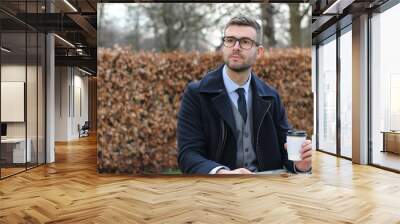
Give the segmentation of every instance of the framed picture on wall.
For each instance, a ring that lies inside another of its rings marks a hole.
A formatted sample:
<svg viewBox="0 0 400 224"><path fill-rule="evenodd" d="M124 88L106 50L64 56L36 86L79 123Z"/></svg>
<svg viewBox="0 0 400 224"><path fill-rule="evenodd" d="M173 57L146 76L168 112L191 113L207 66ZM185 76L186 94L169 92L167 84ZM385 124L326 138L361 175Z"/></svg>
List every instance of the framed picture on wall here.
<svg viewBox="0 0 400 224"><path fill-rule="evenodd" d="M19 82L17 81L13 82L9 82L3 81L5 82L1 82L1 122L24 122L24 111L25 89L25 82Z"/></svg>

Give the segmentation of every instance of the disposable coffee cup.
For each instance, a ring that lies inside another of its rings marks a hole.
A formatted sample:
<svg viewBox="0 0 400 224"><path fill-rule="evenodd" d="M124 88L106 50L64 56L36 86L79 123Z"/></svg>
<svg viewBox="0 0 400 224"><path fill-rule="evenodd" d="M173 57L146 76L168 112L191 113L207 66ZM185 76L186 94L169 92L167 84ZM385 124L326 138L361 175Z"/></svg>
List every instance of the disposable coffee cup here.
<svg viewBox="0 0 400 224"><path fill-rule="evenodd" d="M306 140L307 135L305 131L301 131L297 130L298 131L292 130L287 133L287 145L288 159L291 160L296 161L300 161L301 159L301 155L300 151L302 147L302 145Z"/></svg>

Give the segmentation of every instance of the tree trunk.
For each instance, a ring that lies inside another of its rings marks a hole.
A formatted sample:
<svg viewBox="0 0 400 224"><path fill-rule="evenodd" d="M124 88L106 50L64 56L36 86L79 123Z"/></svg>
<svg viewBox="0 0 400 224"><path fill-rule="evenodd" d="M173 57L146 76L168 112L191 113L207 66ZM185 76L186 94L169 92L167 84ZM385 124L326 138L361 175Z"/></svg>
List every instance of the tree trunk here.
<svg viewBox="0 0 400 224"><path fill-rule="evenodd" d="M104 43L103 39L104 33L103 35L101 34L105 32L104 31L103 29L102 31L104 16L104 2L103 4L99 4L99 8L98 17L97 16L98 20L98 23L97 30L101 31L98 33L100 34L98 40L99 38L99 46L103 46L103 41Z"/></svg>
<svg viewBox="0 0 400 224"><path fill-rule="evenodd" d="M261 13L263 24L263 44L267 47L274 47L278 44L277 43L275 36L274 17L274 16L276 12L274 6L271 4L260 3Z"/></svg>
<svg viewBox="0 0 400 224"><path fill-rule="evenodd" d="M291 40L291 45L294 47L299 47L303 46L302 41L301 29L302 13L300 9L300 4L288 4L289 8L289 15L290 25L289 32Z"/></svg>

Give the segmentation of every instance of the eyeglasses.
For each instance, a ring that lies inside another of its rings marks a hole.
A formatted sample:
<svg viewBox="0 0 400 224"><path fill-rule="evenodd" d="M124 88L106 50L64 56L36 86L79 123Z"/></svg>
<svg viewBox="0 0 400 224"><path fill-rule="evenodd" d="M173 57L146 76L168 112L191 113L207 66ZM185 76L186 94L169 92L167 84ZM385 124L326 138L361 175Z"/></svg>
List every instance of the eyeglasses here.
<svg viewBox="0 0 400 224"><path fill-rule="evenodd" d="M253 45L259 46L260 44L253 40L249 38L246 38L246 37L238 39L238 38L230 36L226 37L223 37L222 39L224 46L229 48L233 47L236 43L238 40L240 48L245 49L251 49Z"/></svg>

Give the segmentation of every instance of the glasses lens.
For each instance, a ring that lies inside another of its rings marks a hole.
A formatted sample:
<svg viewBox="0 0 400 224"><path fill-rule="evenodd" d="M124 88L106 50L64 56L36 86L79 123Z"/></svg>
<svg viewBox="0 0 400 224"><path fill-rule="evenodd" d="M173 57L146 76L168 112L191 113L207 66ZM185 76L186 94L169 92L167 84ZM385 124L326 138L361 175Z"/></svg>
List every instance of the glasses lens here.
<svg viewBox="0 0 400 224"><path fill-rule="evenodd" d="M252 47L253 43L253 41L247 38L242 38L244 39L240 39L239 44L240 42L240 46L244 49L250 49Z"/></svg>
<svg viewBox="0 0 400 224"><path fill-rule="evenodd" d="M223 40L225 46L228 47L233 47L235 45L236 41L236 39L232 37L225 37Z"/></svg>
<svg viewBox="0 0 400 224"><path fill-rule="evenodd" d="M245 38L237 39L234 37L224 37L223 40L224 47L225 46L229 48L232 47L236 44L236 41L239 41L239 46L243 49L250 49L253 45L253 43L254 41L248 38Z"/></svg>

